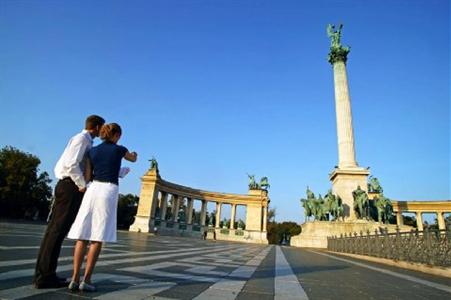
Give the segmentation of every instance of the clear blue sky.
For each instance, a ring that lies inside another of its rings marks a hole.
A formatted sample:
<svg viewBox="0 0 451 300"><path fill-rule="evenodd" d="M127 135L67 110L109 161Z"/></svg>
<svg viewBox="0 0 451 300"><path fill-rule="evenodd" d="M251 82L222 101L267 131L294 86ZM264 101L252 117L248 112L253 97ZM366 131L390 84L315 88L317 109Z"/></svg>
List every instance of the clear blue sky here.
<svg viewBox="0 0 451 300"><path fill-rule="evenodd" d="M53 175L53 168L69 138L80 130L87 115L95 113L122 125L124 133L120 143L139 153L139 160L132 168L132 172L121 184L121 192L139 194L140 177L149 167L148 159L154 156L158 159L162 178L195 188L236 193L247 193L248 173L269 177L271 205L277 208L277 220L304 221L299 199L304 196L307 184L316 193L324 194L331 186L328 176L338 160L332 70L326 59L330 42L326 33L327 23L344 23L342 43L351 47L347 66L354 122L357 161L381 181L388 197L398 200L450 200L450 6L448 0L346 1L225 1L43 1L0 0L0 147L11 145L36 155L42 160L41 169Z"/></svg>

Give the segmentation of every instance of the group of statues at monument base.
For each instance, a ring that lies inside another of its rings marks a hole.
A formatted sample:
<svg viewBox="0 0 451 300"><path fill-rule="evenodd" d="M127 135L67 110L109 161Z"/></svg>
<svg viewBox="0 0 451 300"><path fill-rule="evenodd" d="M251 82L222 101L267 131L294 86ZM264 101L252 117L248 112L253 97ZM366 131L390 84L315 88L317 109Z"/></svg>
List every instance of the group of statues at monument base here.
<svg viewBox="0 0 451 300"><path fill-rule="evenodd" d="M393 216L393 207L390 200L383 195L383 190L377 178L371 176L369 179L368 188L368 192L377 194L371 201L369 198L367 192L362 189L359 185L352 193L354 201L353 208L355 211L358 219L374 220L380 222L388 223L390 218ZM306 221L313 216L314 220L325 221L337 221L341 220L344 221L344 209L342 201L340 197L334 194L330 189L324 198L319 194L317 199L313 192L307 187L306 193L307 197L306 199L302 198L301 201L304 211Z"/></svg>

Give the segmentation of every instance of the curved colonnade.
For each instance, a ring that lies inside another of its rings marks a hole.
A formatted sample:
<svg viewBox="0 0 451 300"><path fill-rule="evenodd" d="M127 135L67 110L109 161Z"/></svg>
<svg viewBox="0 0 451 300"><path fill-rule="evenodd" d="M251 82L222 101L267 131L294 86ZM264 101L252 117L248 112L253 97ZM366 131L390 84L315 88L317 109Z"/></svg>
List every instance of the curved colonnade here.
<svg viewBox="0 0 451 300"><path fill-rule="evenodd" d="M403 225L403 220L402 213L415 213L416 217L416 221L417 227L419 231L423 231L423 220L422 213L432 213L436 214L438 226L440 230L446 229L445 214L447 213L451 213L451 201L392 201L393 211L396 215L397 225Z"/></svg>
<svg viewBox="0 0 451 300"><path fill-rule="evenodd" d="M248 195L214 192L195 189L166 181L160 177L158 170L155 166L149 170L141 179L142 183L139 204L135 221L130 227L130 231L143 232L156 232L166 235L179 235L197 237L207 236L207 238L214 238L220 240L229 240L253 243L260 243L267 244L267 221L268 205L270 201L266 190L250 190ZM231 205L230 226L220 228L221 209L224 204ZM245 228L236 228L236 209L238 205L246 206ZM214 224L206 224L207 214L207 205L210 201L215 203L216 212ZM194 201L201 201L200 218L194 218ZM179 218L182 210L184 218Z"/></svg>

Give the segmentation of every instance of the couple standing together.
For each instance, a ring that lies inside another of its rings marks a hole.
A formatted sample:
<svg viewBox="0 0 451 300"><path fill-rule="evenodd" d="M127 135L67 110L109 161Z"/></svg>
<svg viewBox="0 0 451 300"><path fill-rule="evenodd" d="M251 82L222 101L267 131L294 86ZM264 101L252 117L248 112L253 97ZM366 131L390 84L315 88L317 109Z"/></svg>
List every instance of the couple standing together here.
<svg viewBox="0 0 451 300"><path fill-rule="evenodd" d="M105 120L101 116L93 115L86 119L84 130L71 138L55 167L55 175L58 180L55 189L55 197L51 217L42 241L37 260L33 282L34 288L56 288L68 286L70 290L95 291L96 289L91 280L92 273L101 249L103 242L116 242L116 232L119 173L127 173L121 170L121 162L122 158L132 162L137 161L137 153L117 144L122 134L121 127L115 123L105 124ZM56 275L57 263L63 241L66 236L70 239L76 240L73 265L74 269L70 283ZM80 284L80 270L86 251L88 243L90 244L87 254L85 271L83 280ZM100 137L103 142L97 146L92 147L94 137Z"/></svg>

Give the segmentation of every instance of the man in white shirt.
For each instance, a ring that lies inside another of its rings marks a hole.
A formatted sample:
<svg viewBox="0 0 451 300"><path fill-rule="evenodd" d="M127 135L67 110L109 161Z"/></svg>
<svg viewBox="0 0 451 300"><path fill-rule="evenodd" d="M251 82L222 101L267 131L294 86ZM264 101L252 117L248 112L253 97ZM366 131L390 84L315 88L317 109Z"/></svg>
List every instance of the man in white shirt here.
<svg viewBox="0 0 451 300"><path fill-rule="evenodd" d="M92 146L93 139L99 135L100 129L105 122L103 118L96 115L92 115L87 118L85 124L85 129L71 138L54 169L56 178L59 180L55 188L55 198L52 210L52 214L42 241L37 260L33 282L34 288L55 288L67 286L66 280L58 278L56 274L57 263L61 248L62 243L77 215L83 195L86 190L86 182L84 177L85 155Z"/></svg>

